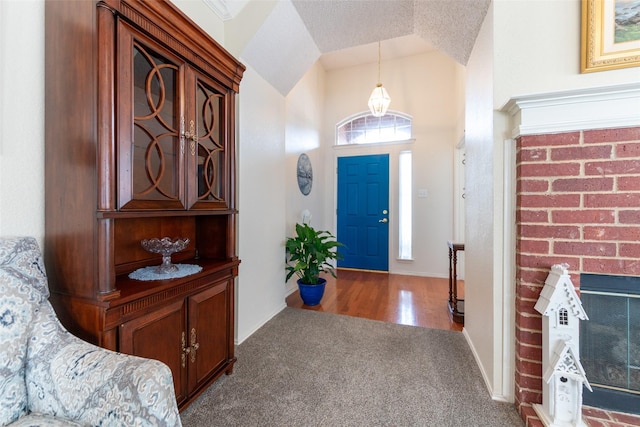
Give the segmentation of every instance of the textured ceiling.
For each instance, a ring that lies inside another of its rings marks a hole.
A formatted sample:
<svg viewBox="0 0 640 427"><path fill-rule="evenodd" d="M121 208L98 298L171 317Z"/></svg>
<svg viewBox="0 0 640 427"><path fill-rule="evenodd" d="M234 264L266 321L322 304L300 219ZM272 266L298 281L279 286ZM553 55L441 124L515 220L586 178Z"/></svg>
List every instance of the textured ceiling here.
<svg viewBox="0 0 640 427"><path fill-rule="evenodd" d="M466 65L481 26L488 9L491 0L415 0L414 29L415 34L431 42L435 48L447 54L462 65Z"/></svg>
<svg viewBox="0 0 640 427"><path fill-rule="evenodd" d="M332 69L377 61L377 42L382 41L382 59L404 56L433 49L440 50L462 65L466 65L491 0L280 0L242 52L242 58L285 96L317 59L327 69Z"/></svg>
<svg viewBox="0 0 640 427"><path fill-rule="evenodd" d="M377 0L373 1L319 0L292 0L294 6L297 10L320 51L324 53L402 36L413 34L414 0Z"/></svg>

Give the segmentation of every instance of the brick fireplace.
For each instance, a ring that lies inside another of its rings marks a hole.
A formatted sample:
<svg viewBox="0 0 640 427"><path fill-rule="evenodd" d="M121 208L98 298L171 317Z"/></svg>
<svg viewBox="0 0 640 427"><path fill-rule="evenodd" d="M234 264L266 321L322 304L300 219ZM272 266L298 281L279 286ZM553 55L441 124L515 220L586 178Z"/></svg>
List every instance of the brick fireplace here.
<svg viewBox="0 0 640 427"><path fill-rule="evenodd" d="M631 276L640 276L640 125L594 129L585 123L584 128L559 133L554 125L549 133L543 131L544 125L538 127L535 134L520 135L515 139L516 149L516 276L515 401L528 426L541 425L530 405L542 402L542 319L534 308L552 264L567 263L575 287L580 288L580 273ZM640 417L587 407L584 412L587 423L594 426L623 426L640 424Z"/></svg>
<svg viewBox="0 0 640 427"><path fill-rule="evenodd" d="M619 91L608 88L577 94L559 94L513 101L509 111L515 119L516 180L515 329L515 402L528 426L543 426L530 405L542 402L542 319L534 307L552 264L568 263L573 284L579 289L581 273L640 277L640 85L627 85ZM588 426L640 426L640 417L586 406L583 412ZM574 110L585 111L585 116L578 119ZM576 102L576 98L584 97L584 103Z"/></svg>
<svg viewBox="0 0 640 427"><path fill-rule="evenodd" d="M541 318L534 308L551 265L561 263L568 263L574 285L579 286L581 273L640 276L640 127L622 129L592 130L554 134L523 136L517 139L517 178L516 303L516 399L518 406L541 402L542 376L541 347Z"/></svg>

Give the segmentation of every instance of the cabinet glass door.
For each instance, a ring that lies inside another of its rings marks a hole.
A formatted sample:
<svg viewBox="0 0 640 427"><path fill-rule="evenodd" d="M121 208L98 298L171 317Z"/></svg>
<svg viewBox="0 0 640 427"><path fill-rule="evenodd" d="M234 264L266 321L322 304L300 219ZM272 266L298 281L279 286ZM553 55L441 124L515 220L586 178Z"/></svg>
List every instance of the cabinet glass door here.
<svg viewBox="0 0 640 427"><path fill-rule="evenodd" d="M126 209L185 209L182 134L182 98L181 80L185 66L168 52L146 40L122 23L119 35L120 51L126 52L119 70L119 116L120 120L119 161L119 207Z"/></svg>
<svg viewBox="0 0 640 427"><path fill-rule="evenodd" d="M194 73L193 79L187 79L187 88L195 89L194 110L187 115L194 120L194 126L197 132L196 137L189 145L189 155L193 155L191 170L188 174L187 181L189 186L189 208L218 209L228 207L226 196L227 191L225 178L228 166L227 161L226 91L211 81Z"/></svg>

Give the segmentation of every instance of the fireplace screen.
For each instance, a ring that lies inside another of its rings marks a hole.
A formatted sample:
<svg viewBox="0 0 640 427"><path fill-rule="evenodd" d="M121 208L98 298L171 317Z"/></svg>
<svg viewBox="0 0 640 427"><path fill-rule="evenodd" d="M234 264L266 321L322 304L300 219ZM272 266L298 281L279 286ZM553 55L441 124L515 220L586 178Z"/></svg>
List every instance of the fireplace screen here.
<svg viewBox="0 0 640 427"><path fill-rule="evenodd" d="M590 383L594 388L594 393L584 392L584 404L607 409L636 413L640 412L640 279L616 276L588 275L584 274L581 277L581 301L590 320L581 322L580 341L581 362Z"/></svg>

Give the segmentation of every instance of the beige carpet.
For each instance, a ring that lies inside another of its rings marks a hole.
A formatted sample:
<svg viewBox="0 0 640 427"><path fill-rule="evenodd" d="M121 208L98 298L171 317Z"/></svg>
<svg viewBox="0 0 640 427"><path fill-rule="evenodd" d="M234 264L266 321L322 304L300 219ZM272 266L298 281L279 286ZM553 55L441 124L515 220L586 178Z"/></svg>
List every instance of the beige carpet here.
<svg viewBox="0 0 640 427"><path fill-rule="evenodd" d="M514 405L492 401L482 380L479 370L461 333L408 326L300 309L286 308L240 345L235 352L238 359L232 375L222 377L181 414L183 426L372 426L503 427L523 425Z"/></svg>

